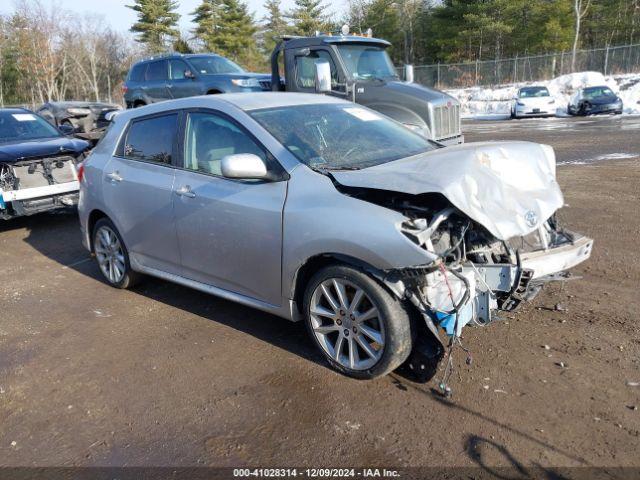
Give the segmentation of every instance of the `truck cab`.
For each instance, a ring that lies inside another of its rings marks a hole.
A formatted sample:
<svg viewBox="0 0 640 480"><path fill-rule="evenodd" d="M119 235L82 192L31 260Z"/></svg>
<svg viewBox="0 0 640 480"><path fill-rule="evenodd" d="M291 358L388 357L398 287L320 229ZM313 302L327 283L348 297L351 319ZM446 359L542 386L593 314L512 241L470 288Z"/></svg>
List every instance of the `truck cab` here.
<svg viewBox="0 0 640 480"><path fill-rule="evenodd" d="M272 78L271 83L273 91L318 93L316 77L316 63L328 64L330 71L330 87L322 92L361 104L386 115L428 138L446 145L463 143L460 120L460 104L456 99L440 91L413 83L411 77L404 81L400 79L386 50L391 44L385 40L355 35L327 35L308 37L284 37L276 46L271 57Z"/></svg>

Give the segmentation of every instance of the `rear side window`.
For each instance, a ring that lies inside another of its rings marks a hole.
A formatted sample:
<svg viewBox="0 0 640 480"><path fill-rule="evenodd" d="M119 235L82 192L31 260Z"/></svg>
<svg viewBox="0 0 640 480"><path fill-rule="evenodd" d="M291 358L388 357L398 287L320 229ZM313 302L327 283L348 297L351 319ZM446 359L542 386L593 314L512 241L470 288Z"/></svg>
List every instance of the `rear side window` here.
<svg viewBox="0 0 640 480"><path fill-rule="evenodd" d="M125 139L123 151L124 157L130 159L165 164L171 164L172 158L174 154L177 137L178 114L174 113L135 121L131 124Z"/></svg>
<svg viewBox="0 0 640 480"><path fill-rule="evenodd" d="M148 64L136 64L132 69L129 78L130 81L137 82L141 82L144 80L144 76L147 65Z"/></svg>
<svg viewBox="0 0 640 480"><path fill-rule="evenodd" d="M148 67L146 73L146 80L149 81L159 80L163 80L167 79L167 61L157 61L157 62L148 63Z"/></svg>

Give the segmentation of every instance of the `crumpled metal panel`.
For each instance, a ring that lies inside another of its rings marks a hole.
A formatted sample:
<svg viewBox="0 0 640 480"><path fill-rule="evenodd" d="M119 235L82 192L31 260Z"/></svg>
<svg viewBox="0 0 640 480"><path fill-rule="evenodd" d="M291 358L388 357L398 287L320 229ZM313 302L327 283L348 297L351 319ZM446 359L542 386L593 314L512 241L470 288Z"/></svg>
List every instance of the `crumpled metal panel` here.
<svg viewBox="0 0 640 480"><path fill-rule="evenodd" d="M527 142L485 142L450 147L360 170L331 172L336 181L345 186L377 189L412 194L441 193L456 207L484 227L500 241L529 234L535 230L564 204L563 197L555 175L555 154L550 146Z"/></svg>

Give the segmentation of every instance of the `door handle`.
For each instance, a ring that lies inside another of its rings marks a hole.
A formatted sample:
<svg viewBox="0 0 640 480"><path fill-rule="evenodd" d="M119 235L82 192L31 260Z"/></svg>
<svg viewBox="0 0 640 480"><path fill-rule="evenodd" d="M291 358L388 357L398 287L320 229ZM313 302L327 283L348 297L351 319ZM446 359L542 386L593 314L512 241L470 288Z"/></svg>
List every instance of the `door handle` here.
<svg viewBox="0 0 640 480"><path fill-rule="evenodd" d="M106 175L109 180L113 183L118 182L120 182L124 179L119 175L120 174L116 171Z"/></svg>
<svg viewBox="0 0 640 480"><path fill-rule="evenodd" d="M196 194L192 191L190 186L186 185L181 187L174 191L177 195L189 198L195 198Z"/></svg>

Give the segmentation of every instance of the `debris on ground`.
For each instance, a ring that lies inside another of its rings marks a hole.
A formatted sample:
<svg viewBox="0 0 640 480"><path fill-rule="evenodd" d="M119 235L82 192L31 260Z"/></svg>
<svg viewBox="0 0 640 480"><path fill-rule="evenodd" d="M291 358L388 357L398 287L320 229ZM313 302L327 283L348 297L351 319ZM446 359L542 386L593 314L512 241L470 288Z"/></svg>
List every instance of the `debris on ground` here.
<svg viewBox="0 0 640 480"><path fill-rule="evenodd" d="M632 387L636 387L640 386L640 382L628 381L627 380L626 385Z"/></svg>
<svg viewBox="0 0 640 480"><path fill-rule="evenodd" d="M559 366L561 368L567 368L567 366L564 362L560 361L562 362L555 362L555 365Z"/></svg>

